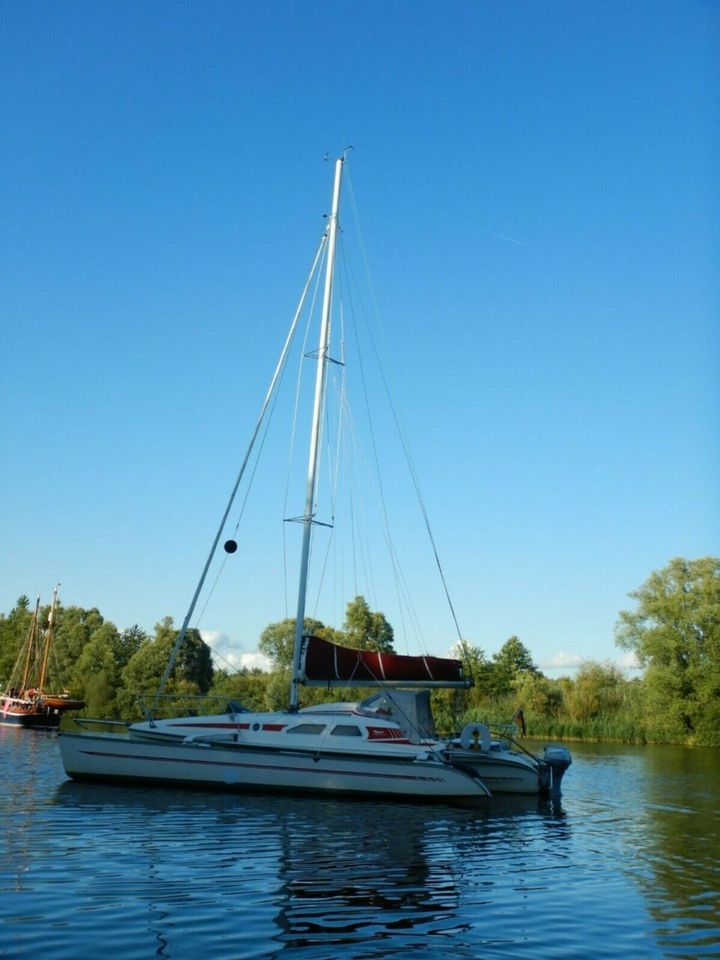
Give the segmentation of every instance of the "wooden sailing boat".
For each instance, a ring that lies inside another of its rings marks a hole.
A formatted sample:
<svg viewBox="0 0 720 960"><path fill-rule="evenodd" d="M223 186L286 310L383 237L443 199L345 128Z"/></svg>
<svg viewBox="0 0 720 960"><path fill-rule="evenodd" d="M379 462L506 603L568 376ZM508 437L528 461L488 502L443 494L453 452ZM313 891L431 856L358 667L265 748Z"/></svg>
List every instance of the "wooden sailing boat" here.
<svg viewBox="0 0 720 960"><path fill-rule="evenodd" d="M38 596L28 635L18 658L14 675L0 700L0 724L27 727L53 728L58 726L63 714L69 711L82 709L85 705L84 701L71 698L67 692L48 693L46 689L51 649L54 637L58 587L54 588L47 627L43 633L40 629L40 600Z"/></svg>

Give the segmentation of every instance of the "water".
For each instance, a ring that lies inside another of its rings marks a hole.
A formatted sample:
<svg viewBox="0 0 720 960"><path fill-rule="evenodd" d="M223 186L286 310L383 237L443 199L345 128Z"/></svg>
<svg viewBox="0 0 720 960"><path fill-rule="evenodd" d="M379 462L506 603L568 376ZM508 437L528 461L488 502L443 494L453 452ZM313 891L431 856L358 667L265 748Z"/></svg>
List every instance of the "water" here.
<svg viewBox="0 0 720 960"><path fill-rule="evenodd" d="M0 956L78 960L112 954L113 960L282 958L379 960L409 950L414 960L429 958L599 958L720 957L720 751L575 744L562 804L498 799L480 813L450 808L320 799L245 796L71 783L64 778L55 734L0 727L2 870L0 881Z"/></svg>

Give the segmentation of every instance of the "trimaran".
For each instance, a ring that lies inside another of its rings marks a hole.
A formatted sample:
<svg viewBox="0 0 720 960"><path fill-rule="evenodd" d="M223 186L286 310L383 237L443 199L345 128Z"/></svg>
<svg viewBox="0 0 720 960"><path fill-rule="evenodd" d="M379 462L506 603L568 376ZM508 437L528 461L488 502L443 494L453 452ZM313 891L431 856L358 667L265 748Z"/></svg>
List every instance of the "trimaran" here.
<svg viewBox="0 0 720 960"><path fill-rule="evenodd" d="M415 657L343 648L318 637L304 635L305 606L321 431L329 354L335 256L344 155L335 161L331 209L320 247L326 251L325 274L307 476L293 662L288 711L253 713L231 701L223 714L161 718L155 715L159 697L172 671L212 559L218 548L230 508L250 453L245 459L195 594L163 676L158 693L144 721L123 725L122 732L98 732L83 718L81 732L60 732L60 747L65 771L73 778L254 790L301 791L425 801L476 803L496 792L538 793L556 791L570 758L564 747L547 748L543 758L509 748L507 741L493 739L483 725L469 725L455 741L438 740L430 711L429 688L462 688L472 685L459 660L424 656ZM300 709L298 692L303 685L378 687L379 692L359 703L333 703ZM255 439L283 359L282 354L256 427ZM226 549L235 550L234 541L228 541Z"/></svg>

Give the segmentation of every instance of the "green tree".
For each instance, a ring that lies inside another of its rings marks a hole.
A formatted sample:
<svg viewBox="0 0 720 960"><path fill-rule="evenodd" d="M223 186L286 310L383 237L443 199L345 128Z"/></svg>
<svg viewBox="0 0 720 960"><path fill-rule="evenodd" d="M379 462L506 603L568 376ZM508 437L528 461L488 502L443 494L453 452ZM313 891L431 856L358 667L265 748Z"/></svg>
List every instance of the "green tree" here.
<svg viewBox="0 0 720 960"><path fill-rule="evenodd" d="M272 673L265 690L264 705L264 709L272 711L287 709L289 704L289 694L291 683L291 671L289 667L281 667ZM306 693L302 694L304 701L306 698Z"/></svg>
<svg viewBox="0 0 720 960"><path fill-rule="evenodd" d="M541 673L533 662L532 657L529 651L517 636L513 635L506 641L498 652L493 655L490 667L486 674L486 681L490 694L496 698L507 697L512 693L519 678L526 674L535 675Z"/></svg>
<svg viewBox="0 0 720 960"><path fill-rule="evenodd" d="M0 615L0 682L2 690L14 679L12 675L21 649L28 636L32 620L33 612L30 608L30 602L27 596L23 595L18 598L15 606L8 616Z"/></svg>
<svg viewBox="0 0 720 960"><path fill-rule="evenodd" d="M347 604L344 627L345 641L347 645L358 649L378 651L382 653L390 653L394 652L393 644L394 636L393 628L382 613L371 611L364 597L356 596L354 600Z"/></svg>
<svg viewBox="0 0 720 960"><path fill-rule="evenodd" d="M57 604L54 638L50 653L46 686L54 692L70 688L74 694L82 695L85 679L80 666L83 651L95 633L105 622L99 611L94 608L87 610L74 606L66 608ZM8 617L0 617L0 679L8 680L19 651L27 637L32 616L27 596L22 596L18 601L15 608ZM50 605L40 607L39 622L41 630L47 630ZM118 632L110 625L112 631Z"/></svg>
<svg viewBox="0 0 720 960"><path fill-rule="evenodd" d="M183 642L178 652L171 677L184 681L200 693L206 694L212 685L213 671L211 651L196 628L189 628L186 632ZM161 622L155 625L155 636L152 643L157 649L156 659L160 657L161 651L168 653L158 677L159 683L178 636L179 632L174 626L172 617L165 617Z"/></svg>
<svg viewBox="0 0 720 960"><path fill-rule="evenodd" d="M334 643L362 649L378 650L382 652L393 652L393 630L383 614L371 611L363 596L359 596L347 604L344 629L340 631L324 625L321 621L306 617L304 621L304 636L316 635ZM269 624L263 631L260 637L258 646L260 651L271 660L275 669L292 666L296 618L287 618L281 621Z"/></svg>
<svg viewBox="0 0 720 960"><path fill-rule="evenodd" d="M467 722L476 719L480 711L484 714L488 701L485 679L490 665L483 650L479 647L463 641L455 645L450 652L450 657L462 661L465 678L473 681L473 688L439 689L432 692L432 707L437 729L445 734L456 732Z"/></svg>
<svg viewBox="0 0 720 960"><path fill-rule="evenodd" d="M483 649L478 646L463 641L456 644L450 651L450 656L462 662L464 675L467 679L471 679L479 696L484 696L486 691L486 680L490 664Z"/></svg>
<svg viewBox="0 0 720 960"><path fill-rule="evenodd" d="M76 606L64 607L58 603L56 618L55 636L51 658L52 674L57 684L74 689L81 680L77 667L84 649L97 629L101 627L105 621L97 608L84 609ZM47 623L49 607L43 607L43 618L41 622Z"/></svg>
<svg viewBox="0 0 720 960"><path fill-rule="evenodd" d="M633 651L645 671L643 681L644 700L649 722L661 738L686 740L705 745L720 745L720 558L707 557L695 560L674 558L663 570L653 572L644 584L629 596L638 603L634 611L621 611L616 629L616 641L622 648Z"/></svg>
<svg viewBox="0 0 720 960"><path fill-rule="evenodd" d="M560 715L564 701L563 690L559 681L552 680L540 673L524 672L517 676L514 685L514 694L517 704L521 704L524 709L526 720L538 716L543 717L556 718Z"/></svg>
<svg viewBox="0 0 720 960"><path fill-rule="evenodd" d="M105 622L94 632L82 651L76 665L74 673L78 679L74 686L78 693L86 702L86 713L91 716L109 717L116 713L116 697L119 690L121 669L116 657L115 650L118 642L119 634L113 623Z"/></svg>
<svg viewBox="0 0 720 960"><path fill-rule="evenodd" d="M248 709L259 711L267 709L267 691L272 675L257 668L250 669L242 668L238 671L231 674L224 670L215 671L214 681L210 693L214 697L221 697L239 704ZM287 690L284 698L287 700Z"/></svg>
<svg viewBox="0 0 720 960"><path fill-rule="evenodd" d="M110 717L118 715L120 708L117 698L122 686L121 679L123 670L134 654L149 641L148 635L136 625L120 633L112 623L105 621L92 635L82 652L75 669L75 690L86 700L86 713L92 716Z"/></svg>
<svg viewBox="0 0 720 960"><path fill-rule="evenodd" d="M214 671L211 651L208 645L203 641L199 630L191 627L186 633L183 644L179 651L175 668L176 675L195 686L201 694L207 694L211 687L213 682Z"/></svg>
<svg viewBox="0 0 720 960"><path fill-rule="evenodd" d="M172 651L178 632L174 627L172 618L168 617L156 625L154 638L149 643L143 643L129 659L121 674L122 689L117 698L118 706L123 717L138 716L136 701L138 696L152 697L156 692ZM203 641L198 630L191 628L187 633L165 691L167 695L178 694L198 695L207 693L212 683L213 671L210 649Z"/></svg>
<svg viewBox="0 0 720 960"><path fill-rule="evenodd" d="M125 629L118 636L113 649L115 658L118 665L121 670L125 667L133 655L145 644L149 641L148 634L136 624L131 627Z"/></svg>
<svg viewBox="0 0 720 960"><path fill-rule="evenodd" d="M565 706L568 714L573 720L585 721L595 719L601 716L607 717L616 714L623 701L623 688L626 682L619 670L615 666L588 661L580 666L573 681L567 690L565 696Z"/></svg>
<svg viewBox="0 0 720 960"><path fill-rule="evenodd" d="M275 668L288 667L292 665L296 622L296 618L287 618L281 621L269 624L263 631L259 640L258 647L261 652L271 660ZM322 634L325 629L321 621L306 617L303 622L305 636Z"/></svg>

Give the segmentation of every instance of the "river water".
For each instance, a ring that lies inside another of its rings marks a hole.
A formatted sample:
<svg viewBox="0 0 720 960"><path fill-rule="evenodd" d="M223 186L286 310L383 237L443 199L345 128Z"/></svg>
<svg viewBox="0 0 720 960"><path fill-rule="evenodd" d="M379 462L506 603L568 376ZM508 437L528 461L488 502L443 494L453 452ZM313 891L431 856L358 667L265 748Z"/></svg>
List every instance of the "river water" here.
<svg viewBox="0 0 720 960"><path fill-rule="evenodd" d="M480 813L454 808L316 799L233 795L71 783L64 777L55 734L0 727L2 870L0 882L0 955L4 957L82 960L111 955L113 960L283 958L381 960L409 950L415 960L426 958L603 958L720 957L720 750L573 744L574 763L566 775L562 803L495 799Z"/></svg>

